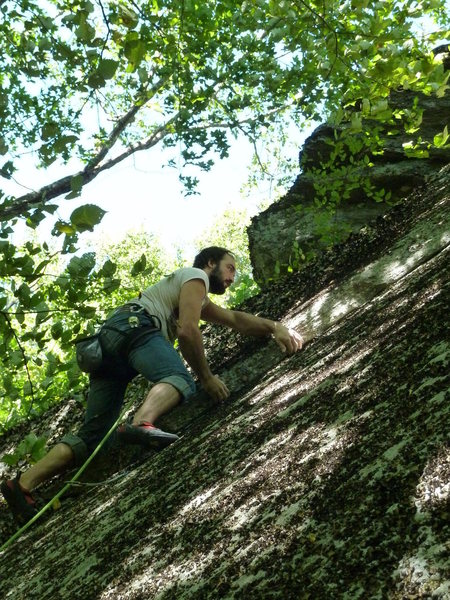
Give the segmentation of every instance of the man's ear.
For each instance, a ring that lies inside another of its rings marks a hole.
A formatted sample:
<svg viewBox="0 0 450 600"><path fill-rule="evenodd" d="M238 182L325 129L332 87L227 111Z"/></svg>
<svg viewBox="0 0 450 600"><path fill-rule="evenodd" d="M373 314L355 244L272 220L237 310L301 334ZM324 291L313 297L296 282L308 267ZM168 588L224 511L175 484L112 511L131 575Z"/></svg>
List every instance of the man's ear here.
<svg viewBox="0 0 450 600"><path fill-rule="evenodd" d="M209 259L208 263L208 267L211 267L209 268L214 269L217 264L217 262L212 259Z"/></svg>

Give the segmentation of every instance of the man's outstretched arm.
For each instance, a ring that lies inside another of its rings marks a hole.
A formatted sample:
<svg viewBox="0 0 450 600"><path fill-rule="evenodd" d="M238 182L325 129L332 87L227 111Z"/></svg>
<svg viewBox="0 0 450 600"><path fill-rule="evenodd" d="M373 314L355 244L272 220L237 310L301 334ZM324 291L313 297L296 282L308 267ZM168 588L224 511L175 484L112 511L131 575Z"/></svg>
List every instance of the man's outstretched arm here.
<svg viewBox="0 0 450 600"><path fill-rule="evenodd" d="M177 333L180 349L183 356L198 377L202 386L209 395L216 400L223 400L229 396L229 391L224 382L212 373L205 357L203 342L203 338L198 326L203 301L206 294L205 283L199 279L195 279L185 283L181 290L179 305L179 317L177 325Z"/></svg>
<svg viewBox="0 0 450 600"><path fill-rule="evenodd" d="M296 331L288 328L278 322L260 317L240 311L225 309L216 305L210 301L201 312L201 318L209 322L223 325L231 328L245 335L254 336L261 336L272 335L282 351L291 354L302 348L303 340L300 334Z"/></svg>

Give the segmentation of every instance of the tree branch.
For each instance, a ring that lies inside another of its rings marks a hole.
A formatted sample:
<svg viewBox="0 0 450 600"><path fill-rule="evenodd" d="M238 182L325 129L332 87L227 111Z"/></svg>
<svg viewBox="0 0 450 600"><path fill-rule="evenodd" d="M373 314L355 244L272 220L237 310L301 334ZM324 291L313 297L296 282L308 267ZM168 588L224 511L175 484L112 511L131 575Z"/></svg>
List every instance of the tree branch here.
<svg viewBox="0 0 450 600"><path fill-rule="evenodd" d="M44 203L63 194L71 192L71 182L74 177L82 177L82 185L90 182L102 171L110 168L140 148L128 151L122 154L117 158L99 166L128 125L132 123L136 115L155 94L171 77L167 76L162 78L148 90L144 90L145 102L135 104L122 118L117 121L108 138L99 151L82 171L65 177L36 191L31 192L16 199L13 204L0 209L0 222L16 217L31 209L36 208L38 204ZM160 132L166 126L162 126L154 132L147 142L147 147L151 147L161 139ZM171 119L166 125L172 122Z"/></svg>
<svg viewBox="0 0 450 600"><path fill-rule="evenodd" d="M132 123L136 115L147 103L164 85L170 78L170 75L159 79L150 89L142 91L146 101L141 104L137 103L120 119L117 122L103 146L97 154L88 164L87 168L92 168L98 166L114 145L121 134L125 130L128 125Z"/></svg>
<svg viewBox="0 0 450 600"><path fill-rule="evenodd" d="M58 197L71 191L71 182L74 177L81 177L83 186L88 183L98 176L98 174L112 167L137 151L148 149L155 145L169 133L170 125L180 116L177 114L165 124L156 129L146 141L131 147L126 151L115 158L96 166L96 160L91 163L83 170L71 175L62 178L53 183L43 187L37 191L26 194L16 199L14 203L8 206L0 207L0 221L6 221L12 218L18 217L41 204Z"/></svg>
<svg viewBox="0 0 450 600"><path fill-rule="evenodd" d="M83 185L90 182L102 172L111 168L125 159L137 152L149 149L155 145L172 132L172 127L180 117L180 113L176 113L171 119L156 129L146 140L132 146L115 158L99 164L102 159L110 150L119 136L131 121L142 106L134 106L115 126L108 140L97 155L83 170L71 175L62 178L53 183L43 187L37 191L26 194L16 199L12 204L0 207L0 222L22 216L28 211L64 194L71 192L71 182L74 177L81 177ZM241 121L233 120L216 123L206 122L192 127L191 131L210 129L239 129L242 125L258 121L258 117L250 117ZM264 113L268 116L281 112L287 108L288 104Z"/></svg>

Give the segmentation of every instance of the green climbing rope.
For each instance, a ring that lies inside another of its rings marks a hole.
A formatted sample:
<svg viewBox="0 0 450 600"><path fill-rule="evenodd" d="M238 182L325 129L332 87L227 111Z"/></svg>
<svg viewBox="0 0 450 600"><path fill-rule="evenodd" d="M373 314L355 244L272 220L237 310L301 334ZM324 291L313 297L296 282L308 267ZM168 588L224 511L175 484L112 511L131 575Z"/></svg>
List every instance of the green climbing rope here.
<svg viewBox="0 0 450 600"><path fill-rule="evenodd" d="M110 429L103 438L92 453L78 470L72 478L39 512L6 541L0 548L0 553L5 550L16 540L50 508L71 486L78 479L101 449L106 441L117 427L126 411L128 407L126 407Z"/></svg>

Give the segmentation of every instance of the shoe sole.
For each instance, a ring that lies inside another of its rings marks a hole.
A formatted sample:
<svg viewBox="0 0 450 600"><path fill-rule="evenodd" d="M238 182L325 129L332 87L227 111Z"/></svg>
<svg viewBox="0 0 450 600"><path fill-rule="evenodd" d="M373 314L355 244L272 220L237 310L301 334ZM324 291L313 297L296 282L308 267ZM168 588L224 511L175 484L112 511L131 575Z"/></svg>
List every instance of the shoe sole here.
<svg viewBox="0 0 450 600"><path fill-rule="evenodd" d="M167 432L150 433L136 427L126 425L125 428L118 432L118 437L121 442L141 445L151 449L160 450L170 445L178 440L179 436Z"/></svg>
<svg viewBox="0 0 450 600"><path fill-rule="evenodd" d="M38 513L37 509L31 506L23 499L18 497L18 495L8 486L6 482L2 482L0 489L17 523L21 525L26 523Z"/></svg>

